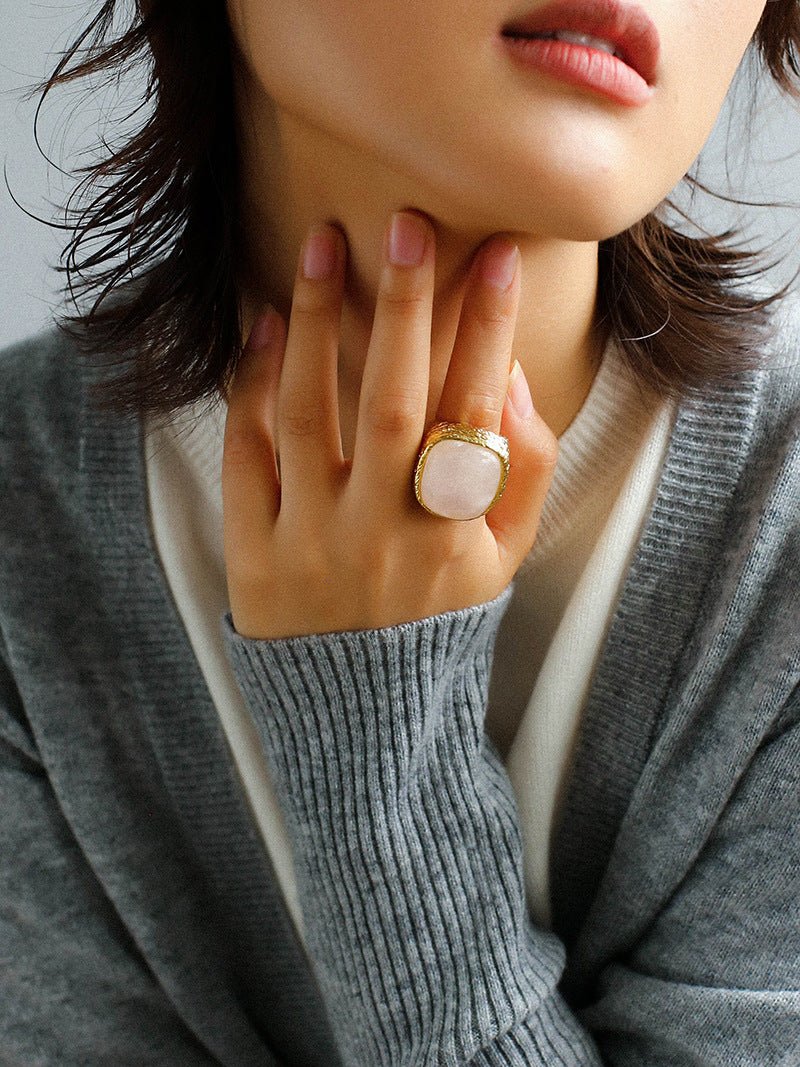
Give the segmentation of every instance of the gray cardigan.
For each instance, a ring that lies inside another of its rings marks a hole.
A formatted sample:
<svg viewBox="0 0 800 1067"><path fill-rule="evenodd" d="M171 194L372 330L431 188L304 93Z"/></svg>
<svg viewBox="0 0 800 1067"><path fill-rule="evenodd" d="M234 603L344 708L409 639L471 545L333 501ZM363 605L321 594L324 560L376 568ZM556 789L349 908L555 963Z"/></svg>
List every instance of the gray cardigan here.
<svg viewBox="0 0 800 1067"><path fill-rule="evenodd" d="M225 1065L559 1065L796 1067L800 1062L800 643L798 639L800 451L800 299L780 303L763 369L682 402L651 512L631 564L588 697L551 859L552 932L527 918L514 795L498 753L483 730L493 643L511 589L490 603L390 628L268 641L245 640L220 619L232 665L262 739L288 821L311 961L297 937L235 769L218 717L167 585L149 525L140 420L98 413L86 400L91 371L55 329L0 353L0 1057L2 1065Z"/></svg>

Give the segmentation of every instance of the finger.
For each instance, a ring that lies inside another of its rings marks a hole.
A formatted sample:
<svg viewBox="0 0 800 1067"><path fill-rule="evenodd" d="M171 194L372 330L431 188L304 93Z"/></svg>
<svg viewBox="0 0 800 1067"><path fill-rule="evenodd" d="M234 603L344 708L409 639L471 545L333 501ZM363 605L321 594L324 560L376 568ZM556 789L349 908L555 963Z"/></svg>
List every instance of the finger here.
<svg viewBox="0 0 800 1067"><path fill-rule="evenodd" d="M501 421L501 432L509 441L509 471L505 489L499 501L486 515L485 519L495 538L500 556L508 566L509 578L514 574L534 543L544 501L552 481L559 452L558 440L545 422L534 409L525 376L519 364L515 362Z"/></svg>
<svg viewBox="0 0 800 1067"><path fill-rule="evenodd" d="M411 211L403 211L395 214L384 236L383 260L372 330L360 393L351 477L351 485L356 493L367 491L376 503L375 486L380 484L382 498L390 508L408 500L411 473L424 428L429 385L435 250L434 229L424 215Z"/></svg>
<svg viewBox="0 0 800 1067"><path fill-rule="evenodd" d="M301 250L296 276L277 406L277 438L282 488L281 509L291 507L293 501L317 499L330 489L332 476L341 468L343 460L338 408L338 354L345 254L344 238L339 228L327 223L310 230Z"/></svg>
<svg viewBox="0 0 800 1067"><path fill-rule="evenodd" d="M229 392L223 443L222 473L223 523L226 563L229 568L244 569L259 558L261 548L279 510L280 490L273 437L276 399L285 340L285 327L280 316L273 309L259 317L254 325L237 366Z"/></svg>
<svg viewBox="0 0 800 1067"><path fill-rule="evenodd" d="M482 246L471 268L455 341L437 411L437 420L458 422L499 432L507 388L520 291L521 272L519 249L508 236L495 235Z"/></svg>

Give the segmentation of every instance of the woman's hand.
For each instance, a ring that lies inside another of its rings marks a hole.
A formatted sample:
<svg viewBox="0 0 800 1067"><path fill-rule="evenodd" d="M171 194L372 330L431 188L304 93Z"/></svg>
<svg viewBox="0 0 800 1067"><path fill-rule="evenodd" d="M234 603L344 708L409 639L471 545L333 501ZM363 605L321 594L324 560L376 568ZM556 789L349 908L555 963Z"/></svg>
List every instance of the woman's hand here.
<svg viewBox="0 0 800 1067"><path fill-rule="evenodd" d="M260 320L251 334L229 391L222 471L226 571L233 624L244 638L273 638L388 626L494 600L509 583L532 545L558 453L557 439L531 407L522 371L508 397L511 352L520 294L520 256L510 239L496 234L480 247L471 268L454 346L435 418L502 432L509 440L510 470L504 495L486 515L470 520L445 519L424 511L413 494L413 470L426 427L434 273L434 230L424 215L400 212L400 225L423 227L424 249L420 265L390 262L390 228L386 235L377 302L360 395L352 461L343 457L338 411L338 341L346 250L342 232L327 223L309 235L300 257L287 336L282 318L272 310L273 338ZM332 242L333 271L326 277L307 278L302 271L306 250L322 265L325 240ZM501 281L504 262L512 271L510 285Z"/></svg>

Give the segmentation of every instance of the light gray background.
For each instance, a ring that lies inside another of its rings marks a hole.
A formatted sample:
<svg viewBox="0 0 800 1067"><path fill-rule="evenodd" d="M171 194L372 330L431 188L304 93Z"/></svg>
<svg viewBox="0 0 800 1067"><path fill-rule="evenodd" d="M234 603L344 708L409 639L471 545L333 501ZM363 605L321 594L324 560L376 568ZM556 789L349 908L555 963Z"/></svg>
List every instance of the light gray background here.
<svg viewBox="0 0 800 1067"><path fill-rule="evenodd" d="M788 208L741 208L701 195L690 202L685 193L675 196L703 227L718 232L730 225L744 226L746 247L769 245L772 257L787 257L766 276L769 284L784 284L800 267L800 151L800 105L778 94L766 78L759 86L750 137L746 131L753 81L753 69L747 61L739 71L710 139L697 164L696 176L715 191L742 199L796 201ZM59 53L100 5L82 0L31 1L0 0L0 155L12 192L29 212L56 221L60 216L50 203L63 204L77 179L65 178L38 153L32 134L36 101L22 101L23 88L46 75L56 63ZM59 302L63 277L53 269L69 235L28 218L14 203L3 181L0 185L0 309L0 347L46 326ZM78 89L59 89L43 108L40 132L42 146L53 161L68 171L90 157L101 111L97 97L88 103ZM135 100L135 92L127 98L130 112ZM114 129L113 118L106 128Z"/></svg>

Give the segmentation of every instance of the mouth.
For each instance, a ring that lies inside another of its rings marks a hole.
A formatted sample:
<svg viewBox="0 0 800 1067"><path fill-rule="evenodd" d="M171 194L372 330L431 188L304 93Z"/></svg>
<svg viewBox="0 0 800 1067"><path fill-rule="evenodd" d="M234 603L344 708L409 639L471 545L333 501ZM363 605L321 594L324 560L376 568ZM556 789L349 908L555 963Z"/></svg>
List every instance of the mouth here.
<svg viewBox="0 0 800 1067"><path fill-rule="evenodd" d="M660 41L656 27L641 7L618 0L554 0L544 6L511 21L502 28L502 37L517 40L561 40L611 54L631 68L651 87L655 82L660 49Z"/></svg>

